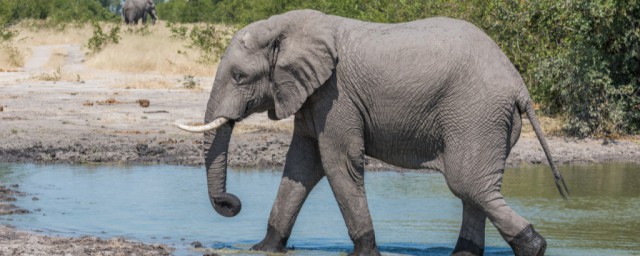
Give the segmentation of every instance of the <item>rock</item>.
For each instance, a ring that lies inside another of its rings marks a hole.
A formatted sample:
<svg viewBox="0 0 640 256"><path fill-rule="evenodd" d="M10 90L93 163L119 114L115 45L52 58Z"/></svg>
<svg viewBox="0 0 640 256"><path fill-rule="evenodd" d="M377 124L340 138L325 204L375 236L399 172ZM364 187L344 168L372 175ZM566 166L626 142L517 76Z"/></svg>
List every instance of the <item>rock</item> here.
<svg viewBox="0 0 640 256"><path fill-rule="evenodd" d="M148 107L149 107L150 103L150 101L146 99L140 99L136 102L138 102L140 106L145 108Z"/></svg>
<svg viewBox="0 0 640 256"><path fill-rule="evenodd" d="M203 247L202 243L198 241L195 241L191 243L192 244L189 244L195 248L201 248Z"/></svg>

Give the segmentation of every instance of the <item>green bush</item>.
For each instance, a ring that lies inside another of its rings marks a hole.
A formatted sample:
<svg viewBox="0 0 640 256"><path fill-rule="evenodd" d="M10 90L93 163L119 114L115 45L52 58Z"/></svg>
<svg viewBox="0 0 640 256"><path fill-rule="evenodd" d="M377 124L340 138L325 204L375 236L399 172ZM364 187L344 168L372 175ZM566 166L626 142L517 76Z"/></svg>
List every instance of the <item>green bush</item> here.
<svg viewBox="0 0 640 256"><path fill-rule="evenodd" d="M0 24L13 23L25 19L37 19L46 20L54 23L69 22L84 22L92 20L96 20L105 21L110 20L114 21L119 19L118 16L102 6L101 3L95 0L0 0Z"/></svg>
<svg viewBox="0 0 640 256"><path fill-rule="evenodd" d="M119 43L120 37L119 33L120 31L120 25L112 25L109 29L109 33L104 33L99 23L95 21L91 22L93 29L93 33L92 37L88 40L87 44L87 48L94 54L102 50L106 46L110 44L115 44Z"/></svg>
<svg viewBox="0 0 640 256"><path fill-rule="evenodd" d="M210 24L202 25L193 25L190 30L187 26L182 25L178 25L171 23L166 23L172 33L172 37L175 38L189 41L187 47L198 49L202 54L199 59L199 63L212 64L218 61L230 40L231 35L231 31L224 30Z"/></svg>

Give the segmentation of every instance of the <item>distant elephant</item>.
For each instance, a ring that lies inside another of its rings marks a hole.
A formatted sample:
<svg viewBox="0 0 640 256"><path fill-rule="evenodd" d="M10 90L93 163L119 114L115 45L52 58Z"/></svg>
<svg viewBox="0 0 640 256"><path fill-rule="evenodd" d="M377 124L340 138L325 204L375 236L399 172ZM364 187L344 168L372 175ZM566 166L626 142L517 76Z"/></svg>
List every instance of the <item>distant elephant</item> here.
<svg viewBox="0 0 640 256"><path fill-rule="evenodd" d="M152 20L152 24L156 24L155 23L157 19L157 15L155 7L153 0L126 0L123 6L122 11L122 15L124 19L126 24L131 25L136 25L141 18L142 20L142 24L146 24L147 20L147 14L151 16Z"/></svg>
<svg viewBox="0 0 640 256"><path fill-rule="evenodd" d="M404 168L437 170L443 174L450 190L464 202L462 226L453 255L480 255L484 252L485 223L487 216L517 255L543 255L546 248L546 242L525 219L517 214L507 205L500 191L505 162L520 134L522 125L521 114L526 113L550 163L560 193L565 196L566 186L552 159L534 110L532 101L522 78L500 48L482 31L468 22L441 17L397 24L377 24L328 15L311 9L290 12L250 24L235 34L218 67L205 114L205 124L200 126L175 124L186 131L204 132L205 161L209 196L214 209L223 216L231 217L239 213L242 205L236 196L226 192L227 155L230 138L234 124L253 113L267 111L269 118L276 120L295 115L293 136L287 156L282 179L270 216L265 239L253 246L253 250L284 252L297 216L310 191L326 175L348 228L349 235L354 244L354 255L379 255L365 192L364 179L364 155Z"/></svg>

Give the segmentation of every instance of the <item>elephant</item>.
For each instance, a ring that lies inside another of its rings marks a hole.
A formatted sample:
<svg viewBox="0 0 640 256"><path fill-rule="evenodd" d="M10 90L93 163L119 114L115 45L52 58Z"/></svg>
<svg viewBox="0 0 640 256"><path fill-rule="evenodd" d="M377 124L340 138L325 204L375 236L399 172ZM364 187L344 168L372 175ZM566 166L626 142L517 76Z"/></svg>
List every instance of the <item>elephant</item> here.
<svg viewBox="0 0 640 256"><path fill-rule="evenodd" d="M294 127L282 177L263 240L253 246L252 251L286 252L293 225L309 193L320 180L326 176L346 224L355 255L380 255L366 198L364 178L365 155L402 168L435 170L443 174L449 189L462 201L463 214L459 237L453 251L453 255L481 255L484 251L486 218L490 220L517 255L544 255L546 242L530 223L509 207L501 193L501 183L507 157L520 136L523 113L527 115L550 164L559 193L566 198L569 191L554 163L524 81L514 66L493 40L473 24L452 18L438 17L397 24L370 23L309 10L295 10L252 23L235 33L221 58L206 109L204 125L174 124L183 130L204 133L203 143L209 200L214 208L222 216L233 217L241 211L241 201L226 190L227 154L234 124L254 113L265 112L271 120L280 120L293 116Z"/></svg>
<svg viewBox="0 0 640 256"><path fill-rule="evenodd" d="M153 0L126 0L123 6L122 11L122 15L126 24L129 25L137 25L139 20L142 19L142 24L146 24L147 20L147 15L150 15L152 19L152 24L156 24L155 23L157 19L157 15L155 7Z"/></svg>

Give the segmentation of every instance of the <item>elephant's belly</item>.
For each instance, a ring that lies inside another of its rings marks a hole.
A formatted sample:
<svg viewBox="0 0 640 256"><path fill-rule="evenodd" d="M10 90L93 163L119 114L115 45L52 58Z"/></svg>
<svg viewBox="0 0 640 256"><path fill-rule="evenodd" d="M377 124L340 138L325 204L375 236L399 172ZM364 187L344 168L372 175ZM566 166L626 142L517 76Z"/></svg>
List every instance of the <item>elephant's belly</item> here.
<svg viewBox="0 0 640 256"><path fill-rule="evenodd" d="M389 164L403 168L412 169L430 169L439 171L443 169L440 157L444 144L441 140L427 136L390 138L387 136L371 136L366 139L365 144L365 154L369 156Z"/></svg>

